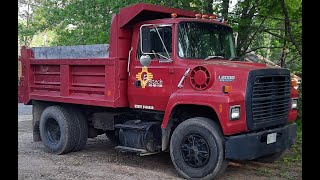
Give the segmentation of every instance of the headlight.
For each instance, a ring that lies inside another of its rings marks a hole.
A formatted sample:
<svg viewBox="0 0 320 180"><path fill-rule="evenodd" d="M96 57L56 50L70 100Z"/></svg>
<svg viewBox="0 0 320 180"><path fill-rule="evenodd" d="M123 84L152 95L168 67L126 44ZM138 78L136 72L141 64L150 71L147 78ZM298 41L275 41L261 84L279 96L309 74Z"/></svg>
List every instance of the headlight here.
<svg viewBox="0 0 320 180"><path fill-rule="evenodd" d="M298 104L298 99L297 98L293 98L292 100L291 98L291 109L295 110L296 109L298 108L297 102Z"/></svg>
<svg viewBox="0 0 320 180"><path fill-rule="evenodd" d="M237 106L231 106L230 109L230 120L235 120L240 119L240 105L235 105Z"/></svg>

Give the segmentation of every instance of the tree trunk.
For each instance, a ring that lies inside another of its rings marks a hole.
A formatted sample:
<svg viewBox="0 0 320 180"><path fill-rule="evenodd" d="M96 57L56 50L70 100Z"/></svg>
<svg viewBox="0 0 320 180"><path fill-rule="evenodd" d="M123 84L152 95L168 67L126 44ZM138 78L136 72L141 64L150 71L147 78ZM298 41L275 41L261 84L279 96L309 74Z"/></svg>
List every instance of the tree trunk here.
<svg viewBox="0 0 320 180"><path fill-rule="evenodd" d="M252 21L252 17L253 19L255 12L256 14L256 8L249 2L251 1L244 1L245 5L243 8L241 15L238 28L238 39L236 52L238 55L242 55L246 50L244 48L248 39L249 34L251 34L252 30L252 28L247 28L251 25Z"/></svg>
<svg viewBox="0 0 320 180"><path fill-rule="evenodd" d="M285 2L284 0L280 0L281 7L284 15L285 21L285 28L287 33L288 33L290 40L294 45L301 58L302 58L302 54L301 50L298 45L294 39L293 35L291 31L290 20L288 14L287 8L285 6Z"/></svg>
<svg viewBox="0 0 320 180"><path fill-rule="evenodd" d="M203 7L200 9L204 11L202 12L201 10L201 13L205 14L209 13L211 14L213 13L212 0L201 0L201 6Z"/></svg>
<svg viewBox="0 0 320 180"><path fill-rule="evenodd" d="M229 3L230 0L223 0L222 3L222 10L221 11L222 15L226 21L228 19L228 15Z"/></svg>

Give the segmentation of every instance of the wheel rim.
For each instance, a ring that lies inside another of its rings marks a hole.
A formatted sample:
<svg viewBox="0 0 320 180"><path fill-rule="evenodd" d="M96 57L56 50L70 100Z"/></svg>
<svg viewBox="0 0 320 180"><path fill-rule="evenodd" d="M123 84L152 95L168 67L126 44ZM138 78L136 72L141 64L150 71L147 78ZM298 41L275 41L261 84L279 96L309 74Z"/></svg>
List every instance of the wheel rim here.
<svg viewBox="0 0 320 180"><path fill-rule="evenodd" d="M197 134L189 134L183 138L180 148L183 159L186 164L190 166L195 168L199 168L204 166L208 163L210 156L209 146L206 140L201 136Z"/></svg>
<svg viewBox="0 0 320 180"><path fill-rule="evenodd" d="M60 128L58 123L55 119L51 118L49 118L46 123L46 133L48 138L51 143L56 144L60 141L61 133Z"/></svg>

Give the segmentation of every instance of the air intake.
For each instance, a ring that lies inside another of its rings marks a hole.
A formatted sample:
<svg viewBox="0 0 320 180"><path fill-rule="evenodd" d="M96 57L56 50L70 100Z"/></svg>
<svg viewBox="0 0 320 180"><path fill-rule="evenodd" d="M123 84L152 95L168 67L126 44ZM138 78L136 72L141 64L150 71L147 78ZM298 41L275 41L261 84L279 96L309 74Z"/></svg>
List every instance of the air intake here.
<svg viewBox="0 0 320 180"><path fill-rule="evenodd" d="M208 88L209 87L210 79L210 74L208 70L204 67L200 66L196 66L191 72L190 78L190 82L193 88L197 90L204 90Z"/></svg>

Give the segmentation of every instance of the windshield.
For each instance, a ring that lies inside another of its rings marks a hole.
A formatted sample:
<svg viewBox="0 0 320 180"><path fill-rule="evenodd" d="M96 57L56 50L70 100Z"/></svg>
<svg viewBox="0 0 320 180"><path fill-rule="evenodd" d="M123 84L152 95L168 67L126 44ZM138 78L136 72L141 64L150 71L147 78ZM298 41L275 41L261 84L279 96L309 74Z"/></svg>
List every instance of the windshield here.
<svg viewBox="0 0 320 180"><path fill-rule="evenodd" d="M193 22L180 22L178 28L178 51L179 57L183 58L192 59L204 59L210 56L221 56L228 59L235 57L235 49L233 39L232 31L230 27L225 26L211 23Z"/></svg>

